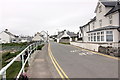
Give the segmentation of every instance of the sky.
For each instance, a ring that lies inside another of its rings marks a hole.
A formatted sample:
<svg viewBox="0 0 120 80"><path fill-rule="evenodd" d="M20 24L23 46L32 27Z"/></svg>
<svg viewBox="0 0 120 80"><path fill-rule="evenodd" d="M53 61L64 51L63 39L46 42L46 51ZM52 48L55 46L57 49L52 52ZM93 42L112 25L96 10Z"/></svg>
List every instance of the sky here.
<svg viewBox="0 0 120 80"><path fill-rule="evenodd" d="M6 30L4 29L8 29L11 33L18 35L33 35L37 32L41 32L42 30L47 31L48 31L49 34L56 34L57 32L65 29L70 31L73 32L77 33L79 30L79 26L81 26L85 24L96 15L95 14L94 12L97 5L98 0L0 0L0 32Z"/></svg>

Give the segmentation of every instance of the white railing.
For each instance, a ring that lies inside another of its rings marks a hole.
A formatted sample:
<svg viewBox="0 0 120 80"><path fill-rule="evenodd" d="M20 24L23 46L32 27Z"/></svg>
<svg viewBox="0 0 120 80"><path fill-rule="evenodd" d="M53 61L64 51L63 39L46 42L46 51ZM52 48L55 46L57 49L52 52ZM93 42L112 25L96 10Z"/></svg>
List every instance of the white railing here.
<svg viewBox="0 0 120 80"><path fill-rule="evenodd" d="M31 44L27 47L19 54L9 63L4 67L0 70L0 75L2 76L2 80L6 80L7 79L6 76L6 70L19 58L21 58L22 64L21 70L19 72L16 78L16 80L18 80L21 74L25 72L24 69L25 66L27 62L27 60L29 65L29 61L28 61L32 52L36 50L37 50L38 45L42 44L40 42L36 42L32 44ZM27 51L27 57L25 60L24 56L24 54L25 56Z"/></svg>

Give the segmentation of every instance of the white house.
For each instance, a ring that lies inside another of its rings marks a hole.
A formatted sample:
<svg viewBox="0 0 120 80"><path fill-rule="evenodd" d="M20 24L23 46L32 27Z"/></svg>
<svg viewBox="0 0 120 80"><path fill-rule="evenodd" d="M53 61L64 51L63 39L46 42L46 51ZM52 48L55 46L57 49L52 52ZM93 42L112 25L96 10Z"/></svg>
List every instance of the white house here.
<svg viewBox="0 0 120 80"><path fill-rule="evenodd" d="M116 1L104 0L99 0L98 4L97 5L95 10L96 16L84 25L80 27L79 32L79 40L83 42L78 44L80 45L78 46L85 48L96 51L98 51L98 48L101 46L106 47L110 46L115 48L117 48L115 47L120 48L120 42L119 44L120 40L120 1Z"/></svg>
<svg viewBox="0 0 120 80"><path fill-rule="evenodd" d="M16 42L16 37L18 37L12 34L13 33L8 32L8 29L5 29L5 31L2 31L0 34L0 39L1 43L7 43Z"/></svg>
<svg viewBox="0 0 120 80"><path fill-rule="evenodd" d="M103 1L99 1L98 3L95 11L96 15L93 19L83 26L80 27L79 38L82 38L83 42L98 43L116 43L120 42L120 31L119 33L118 29L120 26L120 2L116 1L107 1L101 0Z"/></svg>
<svg viewBox="0 0 120 80"><path fill-rule="evenodd" d="M18 42L31 42L32 41L32 37L30 36L19 36L17 39Z"/></svg>
<svg viewBox="0 0 120 80"><path fill-rule="evenodd" d="M66 43L70 43L72 41L77 41L77 34L73 33L75 32L70 32L65 30L64 31L58 32L57 39L58 44L60 42Z"/></svg>
<svg viewBox="0 0 120 80"><path fill-rule="evenodd" d="M38 32L37 31L37 35L36 33L32 39L32 41L43 41L44 40L42 35Z"/></svg>

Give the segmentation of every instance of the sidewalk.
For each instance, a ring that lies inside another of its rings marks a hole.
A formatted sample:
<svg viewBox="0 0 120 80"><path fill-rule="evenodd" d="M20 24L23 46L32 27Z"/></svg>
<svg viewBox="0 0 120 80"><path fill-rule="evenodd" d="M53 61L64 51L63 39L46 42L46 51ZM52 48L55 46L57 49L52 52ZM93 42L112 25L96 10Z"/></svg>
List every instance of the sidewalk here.
<svg viewBox="0 0 120 80"><path fill-rule="evenodd" d="M46 57L48 53L48 51L47 47L48 49L47 45L47 43L43 48L42 50L39 50L34 53L34 59L29 68L27 72L29 78L52 78L52 75L49 69L49 67Z"/></svg>

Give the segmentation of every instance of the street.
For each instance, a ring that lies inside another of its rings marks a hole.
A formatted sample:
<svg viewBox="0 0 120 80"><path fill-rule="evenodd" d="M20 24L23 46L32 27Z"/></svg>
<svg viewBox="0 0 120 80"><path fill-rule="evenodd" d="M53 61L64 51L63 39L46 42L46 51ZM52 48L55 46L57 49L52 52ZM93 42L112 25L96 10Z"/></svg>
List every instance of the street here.
<svg viewBox="0 0 120 80"><path fill-rule="evenodd" d="M85 50L80 48L74 47L76 46L62 44L51 42L50 43L50 44L48 48L49 48L48 52L49 51L51 59L52 60L54 64L57 68L56 68L61 77L65 78L69 77L67 78L118 78L118 60L108 57L96 54ZM53 57L54 59L51 58Z"/></svg>

